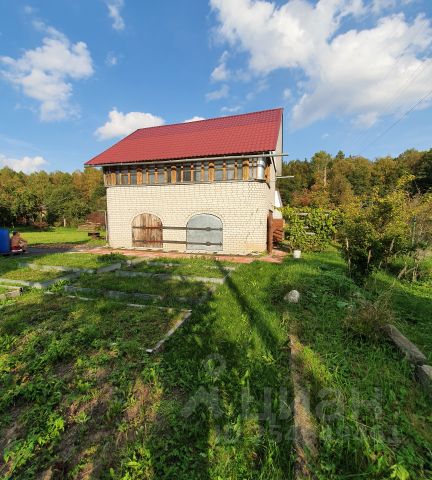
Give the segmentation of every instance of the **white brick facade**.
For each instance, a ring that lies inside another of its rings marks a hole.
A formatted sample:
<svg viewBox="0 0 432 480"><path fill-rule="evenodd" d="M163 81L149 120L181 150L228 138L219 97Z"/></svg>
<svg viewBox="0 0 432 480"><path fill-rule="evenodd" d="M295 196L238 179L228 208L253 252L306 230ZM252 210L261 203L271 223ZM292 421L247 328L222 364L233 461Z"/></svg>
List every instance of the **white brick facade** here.
<svg viewBox="0 0 432 480"><path fill-rule="evenodd" d="M272 167L270 187L265 182L249 181L242 181L144 186L113 186L107 188L107 198L109 242L113 248L132 248L132 221L138 214L147 213L155 215L161 219L163 226L184 227L193 215L205 213L215 215L221 219L223 226L223 250L218 253L229 254L246 254L266 251L267 241L267 218L269 211L273 211L274 195L274 171ZM186 230L163 230L164 240L186 240ZM164 251L185 251L187 245L164 243Z"/></svg>

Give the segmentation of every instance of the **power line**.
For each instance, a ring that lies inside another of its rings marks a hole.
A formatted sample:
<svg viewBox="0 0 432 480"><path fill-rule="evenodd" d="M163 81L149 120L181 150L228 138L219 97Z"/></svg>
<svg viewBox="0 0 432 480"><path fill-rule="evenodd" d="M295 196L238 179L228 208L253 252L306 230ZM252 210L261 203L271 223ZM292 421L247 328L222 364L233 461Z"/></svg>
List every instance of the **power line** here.
<svg viewBox="0 0 432 480"><path fill-rule="evenodd" d="M373 144L374 144L389 131L406 117L421 103L429 96L432 95L432 90L431 90L419 100L399 118L394 122L386 129L382 132L373 140L368 144L360 149L362 154L365 150L369 149Z"/></svg>
<svg viewBox="0 0 432 480"><path fill-rule="evenodd" d="M428 64L427 58L425 61L420 63L406 84L404 84L398 91L397 89L395 96L384 107L381 111L380 116L385 115L404 91L412 84L417 77L421 74ZM429 22L424 22L422 26L415 33L408 42L405 48L394 58L395 62L387 73L382 82L385 82L395 70L404 55L413 44L417 37L429 27ZM351 145L357 145L364 137L368 135L368 127L364 127L356 135ZM420 72L417 71L421 68ZM384 51L385 49L380 50Z"/></svg>
<svg viewBox="0 0 432 480"><path fill-rule="evenodd" d="M397 91L395 95L384 107L381 112L380 116L384 116L390 113L391 108L397 101L400 97L417 78L422 74L426 67L430 65L430 61L428 59L418 65L414 72L406 83ZM365 128L361 130L352 143L353 147L352 146L353 151L356 147L356 145L361 145L361 140L368 134L368 130L369 129ZM397 110L392 115L396 114Z"/></svg>

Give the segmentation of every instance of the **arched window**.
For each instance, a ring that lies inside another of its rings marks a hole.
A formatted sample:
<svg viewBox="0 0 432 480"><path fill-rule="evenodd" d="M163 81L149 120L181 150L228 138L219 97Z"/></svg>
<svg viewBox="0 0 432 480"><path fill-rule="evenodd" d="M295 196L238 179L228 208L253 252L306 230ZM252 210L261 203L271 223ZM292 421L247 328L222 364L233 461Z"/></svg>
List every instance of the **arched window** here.
<svg viewBox="0 0 432 480"><path fill-rule="evenodd" d="M223 227L222 222L219 217L209 214L197 214L190 219L187 224L187 250L204 250L214 252L221 251L223 248Z"/></svg>

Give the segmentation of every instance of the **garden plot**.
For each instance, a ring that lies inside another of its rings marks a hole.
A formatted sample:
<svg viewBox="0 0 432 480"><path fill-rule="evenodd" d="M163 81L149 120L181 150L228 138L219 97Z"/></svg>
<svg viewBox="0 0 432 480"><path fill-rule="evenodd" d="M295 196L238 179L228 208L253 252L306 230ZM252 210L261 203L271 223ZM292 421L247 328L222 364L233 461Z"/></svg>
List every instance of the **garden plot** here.
<svg viewBox="0 0 432 480"><path fill-rule="evenodd" d="M155 277L168 279L169 278L180 280L185 280L198 281L210 283L221 284L229 273L236 269L235 267L227 262L222 262L203 259L164 259L149 261L144 261L138 259L127 262L129 266L117 272L118 276Z"/></svg>
<svg viewBox="0 0 432 480"><path fill-rule="evenodd" d="M67 290L86 297L95 297L103 295L113 298L121 299L127 302L138 303L152 303L162 306L174 306L179 303L192 304L199 302L202 298L212 290L210 286L201 282L180 281L173 279L147 278L135 278L119 277L110 272L105 274L93 275L83 274L70 285Z"/></svg>
<svg viewBox="0 0 432 480"><path fill-rule="evenodd" d="M151 412L158 407L161 394L150 377L146 378L141 374L145 361L147 349L153 349L174 327L185 314L174 309L119 309L118 304L101 299L93 303L90 309L88 303L56 295L47 296L35 291L26 295L12 306L6 306L0 319L1 370L0 375L2 394L0 401L0 478L39 478L47 468L51 468L56 479L57 473L74 468L74 476L87 471L90 466L96 478L111 467L113 459L118 463L127 444L145 424L151 422Z"/></svg>
<svg viewBox="0 0 432 480"><path fill-rule="evenodd" d="M113 267L118 268L126 261L126 257L120 254L112 254L100 255L81 253L57 253L33 257L26 262L26 266L37 270L54 271L87 271L90 273L94 273L105 270L109 270Z"/></svg>
<svg viewBox="0 0 432 480"><path fill-rule="evenodd" d="M26 267L22 267L17 259L14 258L0 259L0 284L28 286L39 288L43 288L62 279L65 275L64 272L54 271L41 271Z"/></svg>

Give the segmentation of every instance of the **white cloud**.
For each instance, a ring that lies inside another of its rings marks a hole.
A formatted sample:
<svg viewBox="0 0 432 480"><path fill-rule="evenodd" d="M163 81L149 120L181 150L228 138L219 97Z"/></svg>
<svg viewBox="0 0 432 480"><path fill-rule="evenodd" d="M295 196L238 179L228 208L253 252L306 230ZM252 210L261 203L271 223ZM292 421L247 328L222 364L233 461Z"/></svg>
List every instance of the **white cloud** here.
<svg viewBox="0 0 432 480"><path fill-rule="evenodd" d="M211 76L211 80L215 81L216 82L222 82L226 81L230 77L231 73L227 67L226 63L228 58L228 52L224 51L219 61L219 63L217 67L212 71Z"/></svg>
<svg viewBox="0 0 432 480"><path fill-rule="evenodd" d="M104 140L117 137L125 136L140 128L145 128L163 125L165 122L163 118L148 113L140 112L134 112L124 113L120 112L114 107L109 113L109 120L102 126L97 129L95 133L99 140Z"/></svg>
<svg viewBox="0 0 432 480"><path fill-rule="evenodd" d="M105 64L108 66L116 66L118 63L119 58L112 52L108 52L108 53L105 60Z"/></svg>
<svg viewBox="0 0 432 480"><path fill-rule="evenodd" d="M398 8L396 7L407 5L413 2L415 0L372 0L372 3L370 4L370 8L374 14L378 14L382 12L384 10Z"/></svg>
<svg viewBox="0 0 432 480"><path fill-rule="evenodd" d="M39 102L39 115L41 120L45 121L60 120L76 114L76 108L70 102L73 90L71 80L77 80L87 78L93 74L93 68L91 56L87 46L84 42L71 43L65 35L55 29L40 22L34 22L35 26L46 34L42 42L42 46L24 52L20 58L15 59L5 56L0 56L0 72L3 77L19 89L27 96Z"/></svg>
<svg viewBox="0 0 432 480"><path fill-rule="evenodd" d="M291 100L293 95L291 89L287 88L283 90L283 96L284 100Z"/></svg>
<svg viewBox="0 0 432 480"><path fill-rule="evenodd" d="M24 13L27 15L33 15L35 12L35 8L29 5L25 5L23 8Z"/></svg>
<svg viewBox="0 0 432 480"><path fill-rule="evenodd" d="M184 120L183 124L184 123L187 123L196 121L205 120L205 118L203 117L197 116L193 116L192 118Z"/></svg>
<svg viewBox="0 0 432 480"><path fill-rule="evenodd" d="M354 118L352 122L356 127L361 128L369 128L376 124L379 118L379 116L377 112L369 112L367 113L361 114Z"/></svg>
<svg viewBox="0 0 432 480"><path fill-rule="evenodd" d="M361 20L373 5L362 0L319 0L313 3L309 0L289 0L279 6L271 0L209 0L219 19L217 34L219 39L248 54L249 71L258 76L265 76L279 68L303 73L304 78L298 86L299 99L292 111L292 126L298 128L332 115L356 117L361 122L376 116L375 121L386 112L386 108L391 102L392 110L407 108L429 91L432 74L432 59L427 53L432 41L431 21L422 15L409 22L403 14L392 14L376 20L372 27L353 29L354 20ZM382 9L389 2L378 0L375 7ZM397 5L409 0L400 0Z"/></svg>
<svg viewBox="0 0 432 480"><path fill-rule="evenodd" d="M125 26L125 22L121 15L121 10L124 5L124 0L106 0L106 5L108 9L108 14L112 21L112 26L115 30L119 31L124 30Z"/></svg>
<svg viewBox="0 0 432 480"><path fill-rule="evenodd" d="M243 108L239 105L231 107L227 107L225 106L221 108L221 112L224 113L235 113L241 110Z"/></svg>
<svg viewBox="0 0 432 480"><path fill-rule="evenodd" d="M222 85L220 89L210 92L206 94L206 100L209 101L218 100L227 97L229 93L229 89L228 85L224 84L225 85Z"/></svg>
<svg viewBox="0 0 432 480"><path fill-rule="evenodd" d="M31 157L25 156L19 159L12 158L2 154L0 154L0 168L9 167L17 172L32 173L41 169L49 163L42 157L40 156Z"/></svg>

